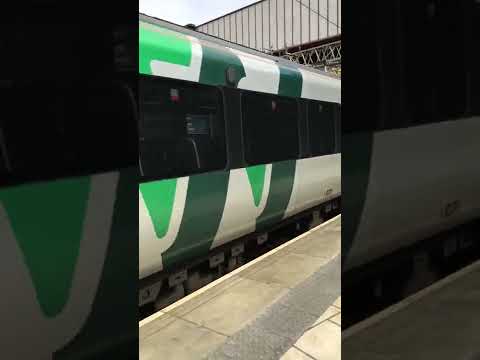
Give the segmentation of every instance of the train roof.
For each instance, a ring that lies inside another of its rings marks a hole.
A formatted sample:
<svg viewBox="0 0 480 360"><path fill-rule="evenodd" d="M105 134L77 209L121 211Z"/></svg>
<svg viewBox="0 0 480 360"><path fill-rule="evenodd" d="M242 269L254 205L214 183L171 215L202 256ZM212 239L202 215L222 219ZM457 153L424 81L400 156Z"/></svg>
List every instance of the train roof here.
<svg viewBox="0 0 480 360"><path fill-rule="evenodd" d="M140 73L192 81L213 85L235 86L242 89L270 93L287 96L313 99L340 103L340 80L330 74L252 49L171 23L145 15L139 14L140 58L139 67Z"/></svg>

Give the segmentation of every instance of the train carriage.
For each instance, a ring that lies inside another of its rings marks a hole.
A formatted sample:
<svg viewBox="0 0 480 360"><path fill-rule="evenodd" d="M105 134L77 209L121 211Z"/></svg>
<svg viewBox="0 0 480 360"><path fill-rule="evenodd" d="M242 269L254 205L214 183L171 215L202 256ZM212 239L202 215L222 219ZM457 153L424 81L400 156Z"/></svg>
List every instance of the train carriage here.
<svg viewBox="0 0 480 360"><path fill-rule="evenodd" d="M165 22L141 15L140 20L140 164L142 179L139 188L139 271L140 285L139 305L155 302L161 289L186 291L195 265L206 261L212 268L219 263L234 265L245 248L245 241L252 239L262 242L272 229L287 223L311 221L313 217L340 207L341 186L340 177L340 80L327 74Z"/></svg>
<svg viewBox="0 0 480 360"><path fill-rule="evenodd" d="M422 0L417 2L381 2L359 5L354 11L362 12L357 19L367 33L374 34L367 43L352 43L349 48L352 53L362 51L379 56L361 57L344 66L351 69L350 88L344 87L351 101L344 116L342 132L345 167L343 173L344 196L343 209L345 214L342 231L342 281L343 291L358 306L360 294L370 291L380 298L380 287L393 288L400 293L418 286L404 285L424 277L418 275L417 267L440 274L478 246L474 230L480 216L480 168L476 159L480 149L480 115L478 56L474 50L478 41L479 5L472 1L434 3ZM457 43L455 70L447 70L452 61L444 55L445 43ZM375 19L371 14L384 14ZM376 284L371 287L364 285L371 282ZM419 66L418 58L422 59L423 65Z"/></svg>
<svg viewBox="0 0 480 360"><path fill-rule="evenodd" d="M136 202L138 191L135 87L137 83L136 58L125 54L122 69L117 68L118 56L113 56L115 47L136 47L136 39L129 36L135 26L123 30L117 23L86 29L73 18L71 27L60 34L55 26L21 27L16 30L17 38L29 43L14 48L19 58L23 52L41 49L48 55L39 62L43 79L27 77L0 82L0 89L4 101L0 121L0 291L0 317L4 326L0 342L4 359L70 359L134 357L137 353L138 341L136 306L137 238L138 234ZM46 45L32 46L32 30L39 39L54 39ZM103 57L91 52L92 47L111 55ZM53 48L62 54L62 59L55 59L50 52ZM78 53L86 54L76 63ZM79 42L90 36L89 41Z"/></svg>

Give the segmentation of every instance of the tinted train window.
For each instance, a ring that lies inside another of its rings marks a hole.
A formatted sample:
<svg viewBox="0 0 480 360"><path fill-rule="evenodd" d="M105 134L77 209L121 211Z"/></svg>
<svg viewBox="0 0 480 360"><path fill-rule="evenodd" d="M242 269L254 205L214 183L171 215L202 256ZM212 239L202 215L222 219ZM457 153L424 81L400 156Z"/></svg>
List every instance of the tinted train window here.
<svg viewBox="0 0 480 360"><path fill-rule="evenodd" d="M469 40L470 48L470 56L469 54L470 62L471 79L470 98L471 110L473 115L480 115L480 65L480 55L478 51L478 45L480 42L480 2L477 1L471 4L472 8L470 12L471 16L470 25L470 29L467 28L467 33L471 35Z"/></svg>
<svg viewBox="0 0 480 360"><path fill-rule="evenodd" d="M140 141L140 153L141 169L144 176L158 178L175 177L213 170L223 169L226 165L225 133L222 100L222 94L218 88L199 84L151 77L142 77L140 85L140 95L141 99L140 110L141 118Z"/></svg>
<svg viewBox="0 0 480 360"><path fill-rule="evenodd" d="M244 138L245 154L246 160L250 165L268 163L296 158L298 154L299 143L298 136L297 102L293 99L280 97L272 95L255 93L248 93L244 92L242 95L242 117L244 132L243 134Z"/></svg>
<svg viewBox="0 0 480 360"><path fill-rule="evenodd" d="M468 58L469 46L465 39L467 34L466 29L466 2L460 1L440 1L436 6L433 30L434 37L432 41L435 47L434 58L436 60L428 65L433 68L435 72L436 102L436 113L435 122L458 118L464 115L467 107L467 83L471 75L467 70L469 60ZM453 68L452 66L452 59L445 55L445 44L455 44L455 60Z"/></svg>
<svg viewBox="0 0 480 360"><path fill-rule="evenodd" d="M341 107L340 105L336 105L336 130L335 128L336 133L335 142L336 140L336 145L335 152L337 153L341 153L341 145L342 139L341 132L342 134L341 115Z"/></svg>
<svg viewBox="0 0 480 360"><path fill-rule="evenodd" d="M402 49L400 58L404 71L406 82L407 107L411 115L410 123L405 125L413 126L455 119L463 116L467 108L467 91L471 77L467 69L470 57L467 36L470 32L466 27L464 7L468 2L454 1L437 1L422 0L411 4L405 4L397 15L401 23L402 39L399 43ZM447 44L453 44L454 55L446 55ZM418 59L422 59L420 66Z"/></svg>
<svg viewBox="0 0 480 360"><path fill-rule="evenodd" d="M0 119L0 176L0 185L11 185L27 182L105 172L135 166L138 153L134 104L125 84L114 84L106 80L93 83L27 82L13 84L0 92L5 102Z"/></svg>
<svg viewBox="0 0 480 360"><path fill-rule="evenodd" d="M6 146L3 134L3 130L0 126L0 177L3 178L8 175L9 169L8 156L7 158Z"/></svg>
<svg viewBox="0 0 480 360"><path fill-rule="evenodd" d="M309 131L310 147L312 156L318 156L327 155L335 153L335 142L336 134L335 136L336 108L339 106L333 103L310 101L308 107L308 117Z"/></svg>

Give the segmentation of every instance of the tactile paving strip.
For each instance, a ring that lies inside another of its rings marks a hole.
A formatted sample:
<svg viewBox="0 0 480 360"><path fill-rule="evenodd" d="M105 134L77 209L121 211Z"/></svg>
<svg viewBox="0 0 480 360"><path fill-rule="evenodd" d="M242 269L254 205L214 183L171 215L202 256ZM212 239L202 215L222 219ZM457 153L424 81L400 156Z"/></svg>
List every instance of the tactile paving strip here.
<svg viewBox="0 0 480 360"><path fill-rule="evenodd" d="M205 359L240 359L279 360L285 352L289 350L302 335L327 309L340 295L341 291L340 278L341 280L340 254L320 268L308 278L292 289L284 296L269 307L251 323L233 335L221 346L205 357Z"/></svg>

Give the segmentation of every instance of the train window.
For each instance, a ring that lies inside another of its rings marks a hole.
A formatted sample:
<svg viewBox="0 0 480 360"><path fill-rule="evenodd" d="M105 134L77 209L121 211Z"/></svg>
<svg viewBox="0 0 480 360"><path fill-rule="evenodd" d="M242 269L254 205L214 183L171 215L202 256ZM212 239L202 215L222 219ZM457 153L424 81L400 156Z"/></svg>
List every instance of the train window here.
<svg viewBox="0 0 480 360"><path fill-rule="evenodd" d="M470 102L472 114L477 116L480 115L480 65L480 55L476 48L480 42L480 2L478 1L472 3L472 11L470 12L472 17L470 23L470 42L469 40L470 48L470 69L471 73L470 88Z"/></svg>
<svg viewBox="0 0 480 360"><path fill-rule="evenodd" d="M333 103L313 101L310 101L308 105L308 117L309 131L310 147L312 156L321 156L335 153L335 133L336 109L337 105Z"/></svg>
<svg viewBox="0 0 480 360"><path fill-rule="evenodd" d="M251 165L268 163L297 158L299 150L298 127L298 108L297 103L294 99L272 95L249 92L242 93L242 119L244 132L245 160Z"/></svg>
<svg viewBox="0 0 480 360"><path fill-rule="evenodd" d="M142 76L140 84L140 156L142 175L155 178L163 178L183 176L201 172L222 169L226 167L226 146L222 96L221 91L216 87L174 80L169 80L148 76Z"/></svg>
<svg viewBox="0 0 480 360"><path fill-rule="evenodd" d="M467 42L465 40L467 33L465 32L464 9L465 2L440 1L435 5L435 9L431 23L431 39L429 39L433 49L431 51L434 60L428 64L433 73L434 115L432 121L436 122L458 118L464 115L467 107L467 83L470 74L467 73L468 58L467 54L468 50ZM452 59L445 55L445 44L455 44L455 64L452 68Z"/></svg>
<svg viewBox="0 0 480 360"><path fill-rule="evenodd" d="M454 2L444 1L434 2L426 0L416 2L414 6L406 5L398 16L403 22L402 61L405 65L407 104L411 114L411 120L409 125L413 126L455 119L463 116L467 108L467 92L470 75L467 70L469 59L468 53L466 24L463 20L465 2ZM455 44L455 62L452 68L452 59L445 55L445 44ZM419 66L418 59L423 58L423 64L429 64L429 66Z"/></svg>
<svg viewBox="0 0 480 360"><path fill-rule="evenodd" d="M336 114L335 121L336 119L335 126L335 132L336 134L335 139L336 145L335 152L337 153L341 153L341 145L342 139L341 134L342 130L341 119L341 105L337 105L335 106L336 110Z"/></svg>
<svg viewBox="0 0 480 360"><path fill-rule="evenodd" d="M0 177L4 177L7 176L8 172L8 161L6 149L6 145L4 139L2 127L0 125Z"/></svg>
<svg viewBox="0 0 480 360"><path fill-rule="evenodd" d="M0 120L0 161L5 164L0 166L7 176L0 176L0 185L13 185L25 182L46 180L65 177L79 176L115 170L124 167L134 167L138 150L135 129L135 112L130 99L120 84L113 84L109 80L92 83L19 82L2 91L3 98L7 100L3 109L5 115Z"/></svg>

